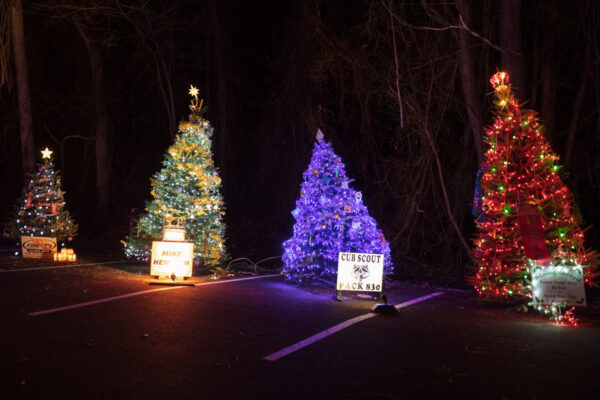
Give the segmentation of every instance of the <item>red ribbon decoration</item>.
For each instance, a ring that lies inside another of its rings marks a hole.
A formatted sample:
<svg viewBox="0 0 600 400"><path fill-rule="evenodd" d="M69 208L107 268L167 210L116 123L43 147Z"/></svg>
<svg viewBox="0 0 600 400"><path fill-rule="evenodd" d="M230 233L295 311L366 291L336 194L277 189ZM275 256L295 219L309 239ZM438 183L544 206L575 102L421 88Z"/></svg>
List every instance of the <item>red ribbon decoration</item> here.
<svg viewBox="0 0 600 400"><path fill-rule="evenodd" d="M530 204L523 204L518 207L517 213L520 231L523 241L527 257L533 260L538 260L538 264L543 265L547 265L550 263L552 256L545 244L544 233L542 226L542 217L537 208Z"/></svg>
<svg viewBox="0 0 600 400"><path fill-rule="evenodd" d="M31 207L32 201L33 196L32 193L28 193L26 200L25 207L26 208L27 208Z"/></svg>

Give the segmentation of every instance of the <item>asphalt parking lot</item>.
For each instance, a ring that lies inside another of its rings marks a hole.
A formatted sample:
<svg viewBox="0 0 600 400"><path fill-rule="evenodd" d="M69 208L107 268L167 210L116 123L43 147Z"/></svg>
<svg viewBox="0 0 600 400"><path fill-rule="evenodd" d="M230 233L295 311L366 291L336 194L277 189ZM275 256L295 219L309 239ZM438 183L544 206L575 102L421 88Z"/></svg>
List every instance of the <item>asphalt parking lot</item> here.
<svg viewBox="0 0 600 400"><path fill-rule="evenodd" d="M80 266L0 272L0 315L3 321L0 331L0 353L3 365L2 390L11 399L50 398L84 398L88 399L141 398L258 399L272 398L383 399L425 398L594 398L599 389L597 373L600 362L600 323L590 312L578 328L557 326L542 317L512 313L501 305L481 303L463 292L406 283L397 285L386 294L399 311L396 315L371 314L372 300L348 299L338 303L327 289L303 288L288 284L278 274L237 276L216 281L203 277L185 281L196 286L154 286L145 266L117 261L107 265L93 262Z"/></svg>

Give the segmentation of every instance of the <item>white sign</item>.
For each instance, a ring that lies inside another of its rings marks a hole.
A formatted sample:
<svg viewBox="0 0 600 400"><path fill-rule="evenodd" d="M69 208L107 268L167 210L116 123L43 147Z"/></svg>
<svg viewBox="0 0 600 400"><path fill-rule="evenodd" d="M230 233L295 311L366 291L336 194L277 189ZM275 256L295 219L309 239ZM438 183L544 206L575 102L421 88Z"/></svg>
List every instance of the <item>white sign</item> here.
<svg viewBox="0 0 600 400"><path fill-rule="evenodd" d="M583 269L581 265L575 266L554 265L552 266L540 266L535 262L531 262L533 294L533 299L536 303L547 304L559 304L566 303L566 305L579 306L587 306L586 301L583 277Z"/></svg>
<svg viewBox="0 0 600 400"><path fill-rule="evenodd" d="M54 237L41 237L21 236L22 254L23 258L52 258L53 254L57 252L57 239Z"/></svg>
<svg viewBox="0 0 600 400"><path fill-rule="evenodd" d="M340 252L338 256L338 272L337 277L336 290L355 291L367 291L382 292L383 268L384 255L380 254L352 253Z"/></svg>
<svg viewBox="0 0 600 400"><path fill-rule="evenodd" d="M151 266L150 275L157 276L170 276L174 274L177 277L191 277L193 264L193 243L189 242L172 242L152 241L152 247Z"/></svg>

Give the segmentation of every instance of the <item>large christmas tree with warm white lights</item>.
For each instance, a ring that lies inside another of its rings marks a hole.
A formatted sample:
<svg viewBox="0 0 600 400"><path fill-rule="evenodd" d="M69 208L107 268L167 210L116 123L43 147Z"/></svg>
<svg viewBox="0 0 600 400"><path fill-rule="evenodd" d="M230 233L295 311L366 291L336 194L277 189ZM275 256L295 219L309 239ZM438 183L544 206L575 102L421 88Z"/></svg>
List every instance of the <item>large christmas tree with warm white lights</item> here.
<svg viewBox="0 0 600 400"><path fill-rule="evenodd" d="M495 121L486 129L484 140L489 147L486 153L480 183L481 203L481 214L477 220L477 234L474 240L476 247L474 253L477 263L475 273L469 279L474 287L480 294L491 297L505 297L513 295L532 297L530 262L534 261L539 265L561 265L571 269L582 265L588 282L596 256L594 251L588 252L584 250L584 235L575 216L575 203L572 193L559 176L558 156L551 149L545 137L545 130L534 110L522 110L512 92L508 74L499 72L490 79L496 95Z"/></svg>
<svg viewBox="0 0 600 400"><path fill-rule="evenodd" d="M7 234L11 237L17 239L23 236L46 237L54 237L59 241L69 240L77 235L78 226L65 208L64 193L61 188L61 177L59 171L55 170L51 151L47 148L42 151L43 162L38 165L38 170L30 175L30 180L27 187L23 191L23 195L19 201L16 214L7 225Z"/></svg>
<svg viewBox="0 0 600 400"><path fill-rule="evenodd" d="M202 103L198 104L197 89L192 86L189 93L194 97L190 106L192 113L187 120L179 124L180 133L176 136L175 143L167 150L163 163L164 168L155 174L151 179L152 193L153 199L146 204L146 212L137 220L137 225L124 242L126 255L131 258L146 259L150 254L152 241L161 240L164 221L172 218L178 220L185 228L185 240L194 243L194 256L206 270L215 267L224 261L226 254L224 243L225 227L223 222L224 210L224 202L220 192L221 180L214 164L211 149L213 129L201 115Z"/></svg>
<svg viewBox="0 0 600 400"><path fill-rule="evenodd" d="M341 158L334 153L331 144L323 140L323 133L319 129L308 169L304 173L300 196L292 213L296 221L293 230L293 236L283 243L283 271L288 279L298 282L304 282L319 278L334 282L337 274L338 252L376 253L384 255L384 276L393 272L389 244L385 239L375 220L371 217L362 201L362 193L351 188Z"/></svg>

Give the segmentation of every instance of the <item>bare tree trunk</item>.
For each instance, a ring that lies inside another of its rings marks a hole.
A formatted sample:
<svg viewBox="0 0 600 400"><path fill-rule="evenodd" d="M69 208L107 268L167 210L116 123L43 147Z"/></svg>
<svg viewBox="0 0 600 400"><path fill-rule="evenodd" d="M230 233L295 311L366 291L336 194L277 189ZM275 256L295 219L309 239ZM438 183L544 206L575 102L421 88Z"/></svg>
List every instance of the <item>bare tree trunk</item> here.
<svg viewBox="0 0 600 400"><path fill-rule="evenodd" d="M211 25L212 30L211 41L213 44L213 50L215 69L217 71L216 80L216 91L217 107L219 118L218 124L221 135L228 130L228 117L229 112L228 107L228 91L226 79L228 69L225 63L224 50L225 42L223 39L223 22L220 17L218 10L220 1L210 1ZM225 141L219 140L220 145L218 149L219 156L226 156ZM225 161L224 157L221 161Z"/></svg>
<svg viewBox="0 0 600 400"><path fill-rule="evenodd" d="M583 107L586 89L588 83L592 65L591 54L591 50L587 44L585 54L583 70L581 74L579 85L575 100L573 105L573 109L571 119L568 130L567 144L564 153L564 165L569 166L573 150L579 116Z"/></svg>
<svg viewBox="0 0 600 400"><path fill-rule="evenodd" d="M424 132L430 147L436 163L436 168L438 173L438 177L440 181L440 186L444 199L447 214L452 225L462 245L470 259L476 266L477 262L474 257L472 251L454 217L446 187L446 185L443 174L443 169L439 155L427 122L423 123L423 132Z"/></svg>
<svg viewBox="0 0 600 400"><path fill-rule="evenodd" d="M483 133L483 127L481 103L479 99L476 81L474 62L469 42L470 34L464 30L459 30L459 67L465 104L474 141L478 164L481 165L483 161L483 143L482 139ZM471 12L469 4L464 0L458 0L457 5L459 12L462 16L467 26L471 26Z"/></svg>
<svg viewBox="0 0 600 400"><path fill-rule="evenodd" d="M102 221L107 214L109 205L110 173L110 168L108 142L108 105L104 88L102 83L104 70L103 59L100 49L91 39L83 26L76 21L77 28L87 47L91 67L95 117L95 142L96 164L96 217L97 221Z"/></svg>
<svg viewBox="0 0 600 400"><path fill-rule="evenodd" d="M540 11L543 16L544 21L541 38L540 73L541 88L540 99L540 113L545 123L548 132L547 137L552 143L556 137L556 103L558 64L556 61L558 56L558 50L556 44L556 27L554 3L550 1L540 3Z"/></svg>
<svg viewBox="0 0 600 400"><path fill-rule="evenodd" d="M155 67L155 72L158 85L164 102L168 117L169 131L171 138L174 138L177 133L177 117L175 111L175 103L174 99L171 75L171 66L165 62L165 58L162 54L161 45L151 36L152 29L141 24L130 16L123 7L120 1L115 0L115 3L120 13L134 28L140 36L143 46L148 50L152 57ZM172 46L168 51L173 52ZM173 59L170 56L169 60Z"/></svg>
<svg viewBox="0 0 600 400"><path fill-rule="evenodd" d="M499 26L500 46L507 51L502 52L501 60L502 68L508 72L511 77L512 86L518 98L523 99L528 98L527 83L524 61L522 44L521 19L521 12L522 4L521 0L503 0L499 2L500 4L500 22Z"/></svg>
<svg viewBox="0 0 600 400"><path fill-rule="evenodd" d="M35 166L34 144L31 101L28 77L28 69L25 45L23 15L22 3L21 0L13 0L10 8L11 16L12 35L14 54L17 89L18 93L19 120L20 128L20 141L22 165L23 177L27 180L27 173L32 172Z"/></svg>
<svg viewBox="0 0 600 400"><path fill-rule="evenodd" d="M220 171L225 176L230 173L229 169L231 154L231 146L229 138L233 137L233 129L234 119L231 115L236 115L235 110L234 98L231 95L231 65L229 57L229 43L222 38L227 37L225 30L229 29L229 23L219 11L221 5L221 1L215 0L210 1L211 29L211 35L212 51L214 66L214 70L217 71L216 78L216 91L213 96L216 100L216 127L218 138L214 138L216 149L215 155L220 161Z"/></svg>
<svg viewBox="0 0 600 400"><path fill-rule="evenodd" d="M592 74L591 72L593 86L592 89L595 94L595 98L596 114L600 116L600 47L598 38L598 34L595 32L600 32L600 27L598 27L599 24L595 24L596 29L592 30L594 39L591 44L592 58L594 61L592 66ZM600 118L597 118L596 129L596 134L595 138L597 143L600 144ZM594 16L598 15L595 11L591 14ZM600 163L600 158L596 161Z"/></svg>
<svg viewBox="0 0 600 400"><path fill-rule="evenodd" d="M398 56L398 52L396 40L396 32L393 13L392 12L392 5L390 0L390 4L388 10L390 16L391 30L392 44L394 52L395 79L395 85L398 103L399 111L400 128L404 128L404 113L402 103L402 99L400 87L399 63Z"/></svg>

